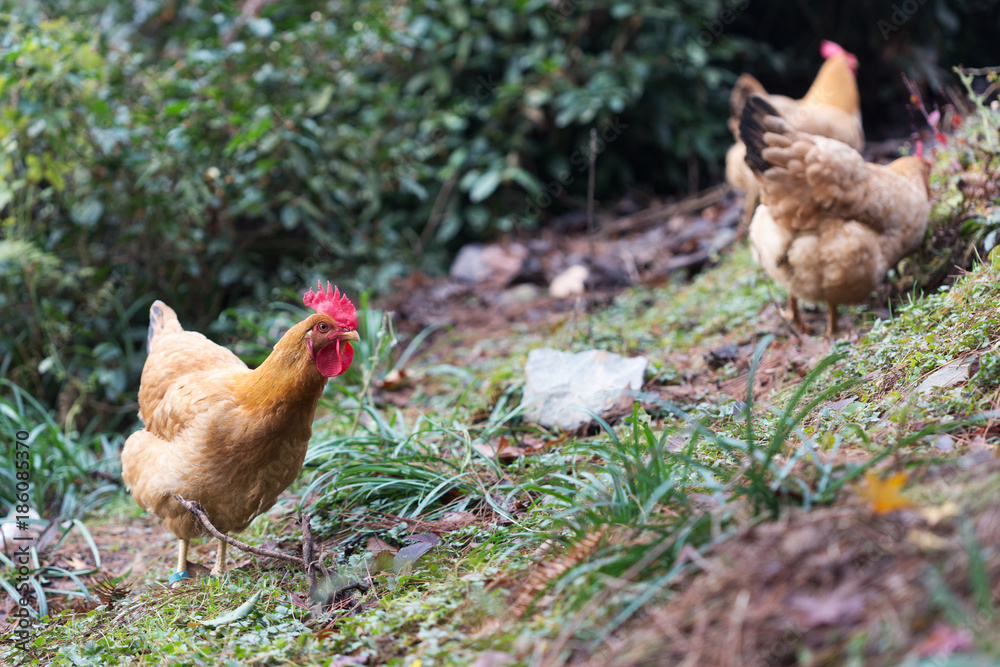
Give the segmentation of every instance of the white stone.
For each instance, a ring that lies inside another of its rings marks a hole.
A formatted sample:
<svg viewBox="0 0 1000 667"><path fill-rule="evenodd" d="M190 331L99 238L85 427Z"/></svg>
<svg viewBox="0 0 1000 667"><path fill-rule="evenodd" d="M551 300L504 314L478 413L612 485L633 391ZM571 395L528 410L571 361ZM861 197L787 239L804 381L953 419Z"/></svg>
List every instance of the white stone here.
<svg viewBox="0 0 1000 667"><path fill-rule="evenodd" d="M621 402L629 403L633 400L629 393L641 389L647 361L644 357L628 358L602 350L590 350L576 354L543 348L530 350L525 368L525 384L522 402L525 419L546 427L573 430L593 420L586 410L603 416Z"/></svg>

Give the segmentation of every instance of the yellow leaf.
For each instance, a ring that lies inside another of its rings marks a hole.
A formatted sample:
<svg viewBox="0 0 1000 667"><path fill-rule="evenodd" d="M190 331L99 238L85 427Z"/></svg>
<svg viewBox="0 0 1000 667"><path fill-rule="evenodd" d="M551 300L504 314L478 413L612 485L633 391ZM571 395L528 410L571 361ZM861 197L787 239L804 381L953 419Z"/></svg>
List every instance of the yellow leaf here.
<svg viewBox="0 0 1000 667"><path fill-rule="evenodd" d="M900 492L907 478L906 472L895 473L883 481L876 471L868 471L865 475L864 485L859 494L871 503L876 514L882 514L905 508L912 507L913 503L901 495Z"/></svg>

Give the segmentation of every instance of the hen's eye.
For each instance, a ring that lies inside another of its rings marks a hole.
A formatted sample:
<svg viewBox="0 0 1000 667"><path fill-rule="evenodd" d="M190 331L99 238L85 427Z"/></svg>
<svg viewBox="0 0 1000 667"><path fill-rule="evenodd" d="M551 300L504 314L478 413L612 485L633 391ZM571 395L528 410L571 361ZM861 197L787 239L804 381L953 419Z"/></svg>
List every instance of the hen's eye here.
<svg viewBox="0 0 1000 667"><path fill-rule="evenodd" d="M325 323L321 323L317 325L317 330L320 332L324 333L328 331L329 330L329 326Z"/></svg>

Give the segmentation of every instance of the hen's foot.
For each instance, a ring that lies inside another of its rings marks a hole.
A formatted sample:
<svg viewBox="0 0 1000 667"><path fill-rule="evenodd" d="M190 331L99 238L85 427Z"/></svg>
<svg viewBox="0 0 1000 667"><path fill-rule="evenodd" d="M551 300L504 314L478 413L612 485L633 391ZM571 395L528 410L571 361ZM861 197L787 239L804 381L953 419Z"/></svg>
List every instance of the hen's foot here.
<svg viewBox="0 0 1000 667"><path fill-rule="evenodd" d="M793 296L789 295L788 306L787 310L783 314L786 319L790 319L796 330L802 333L806 334L810 333L806 326L799 309L797 299Z"/></svg>
<svg viewBox="0 0 1000 667"><path fill-rule="evenodd" d="M188 567L187 558L189 543L188 539L178 539L178 557L176 571L168 576L168 583L172 588L176 588L180 586L180 582L185 579L189 579L187 571Z"/></svg>
<svg viewBox="0 0 1000 667"><path fill-rule="evenodd" d="M168 579L168 583L171 588L180 588L182 580L189 580L190 578L187 571L179 571L173 573L169 575Z"/></svg>
<svg viewBox="0 0 1000 667"><path fill-rule="evenodd" d="M217 540L217 554L215 563L210 573L211 576L220 576L225 572L226 566L226 553L227 543L221 540Z"/></svg>
<svg viewBox="0 0 1000 667"><path fill-rule="evenodd" d="M838 318L837 305L833 303L828 303L827 330L828 335L832 336L838 333Z"/></svg>

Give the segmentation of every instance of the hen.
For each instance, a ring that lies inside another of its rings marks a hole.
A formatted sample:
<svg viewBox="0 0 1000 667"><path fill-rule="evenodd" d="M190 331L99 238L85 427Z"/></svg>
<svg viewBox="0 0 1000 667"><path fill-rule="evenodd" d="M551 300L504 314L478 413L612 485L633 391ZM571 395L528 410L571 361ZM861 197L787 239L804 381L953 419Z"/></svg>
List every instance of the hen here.
<svg viewBox="0 0 1000 667"><path fill-rule="evenodd" d="M318 312L288 330L261 366L251 371L234 353L208 340L203 334L183 330L174 311L158 300L151 305L147 360L143 368L139 393L140 416L145 428L129 436L122 451L122 478L138 504L161 519L179 540L177 572L170 576L171 583L187 577L186 568L189 539L205 534L199 521L173 498L173 494L202 503L213 524L224 534L245 529L254 518L274 505L279 494L296 478L305 456L317 403L328 379L348 370L354 353L349 341L358 341L356 311L351 302L328 284L327 290L309 291L303 297L304 304ZM225 571L226 544L220 540L212 575Z"/></svg>
<svg viewBox="0 0 1000 667"><path fill-rule="evenodd" d="M824 41L821 46L821 54L825 60L807 93L800 101L781 95L768 94L760 83L750 74L742 74L735 84L731 97L732 115L728 122L736 142L729 150L726 157L726 179L733 187L746 193L744 221L748 221L759 201L759 185L745 163L746 149L739 131L739 120L747 100L753 95L764 97L796 130L836 139L859 151L863 149L864 141L860 110L860 99L856 81L857 59L834 42Z"/></svg>
<svg viewBox="0 0 1000 667"><path fill-rule="evenodd" d="M799 329L804 329L796 299L828 302L828 331L833 334L837 328L837 305L863 302L883 279L888 269L921 244L927 226L929 211L929 164L920 156L902 157L885 166L865 162L856 150L843 142L795 130L766 99L755 95L748 100L741 115L739 130L747 148L746 163L762 186L761 204L756 210L749 229L750 242L761 265L770 276L789 291L793 321Z"/></svg>

